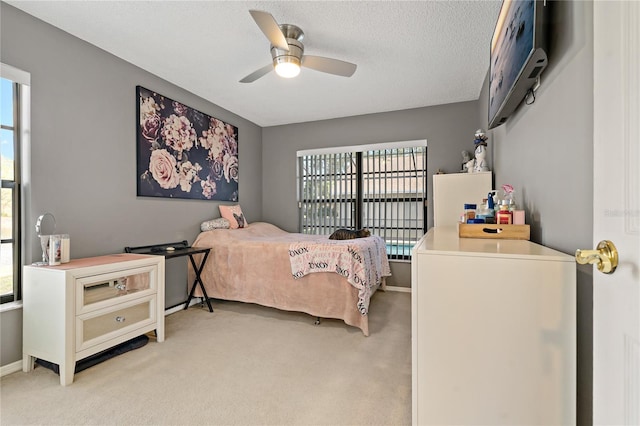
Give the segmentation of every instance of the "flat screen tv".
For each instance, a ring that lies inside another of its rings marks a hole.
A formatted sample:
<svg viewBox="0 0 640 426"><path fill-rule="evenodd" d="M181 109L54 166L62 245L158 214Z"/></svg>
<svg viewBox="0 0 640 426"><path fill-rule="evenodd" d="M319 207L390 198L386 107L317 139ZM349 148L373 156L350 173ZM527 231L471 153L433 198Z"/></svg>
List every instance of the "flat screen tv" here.
<svg viewBox="0 0 640 426"><path fill-rule="evenodd" d="M547 65L546 44L546 20L545 16L548 8L542 1L530 0L504 0L496 23L490 49L488 128L491 129L504 123L524 99L530 89L536 84L538 77Z"/></svg>

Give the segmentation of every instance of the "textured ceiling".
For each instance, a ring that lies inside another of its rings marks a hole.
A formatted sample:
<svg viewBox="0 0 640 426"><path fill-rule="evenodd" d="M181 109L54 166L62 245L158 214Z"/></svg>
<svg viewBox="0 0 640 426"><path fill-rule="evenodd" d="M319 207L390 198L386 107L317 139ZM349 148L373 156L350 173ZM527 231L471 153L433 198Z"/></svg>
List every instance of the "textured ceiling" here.
<svg viewBox="0 0 640 426"><path fill-rule="evenodd" d="M473 100L477 99L488 68L489 44L501 1L242 1L9 1L7 3L109 52L263 127ZM339 77L304 68L296 79L282 79L272 72L249 85L237 82L251 72L270 63L269 43L248 13L251 8L270 12L278 22L298 25L305 32L304 45L306 54L330 57L358 64L358 68L351 78Z"/></svg>

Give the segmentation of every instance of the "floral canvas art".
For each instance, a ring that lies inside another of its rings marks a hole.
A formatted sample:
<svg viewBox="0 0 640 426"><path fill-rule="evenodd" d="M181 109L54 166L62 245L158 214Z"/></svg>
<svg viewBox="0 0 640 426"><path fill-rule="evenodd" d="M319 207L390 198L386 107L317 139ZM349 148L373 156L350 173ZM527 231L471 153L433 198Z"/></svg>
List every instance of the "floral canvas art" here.
<svg viewBox="0 0 640 426"><path fill-rule="evenodd" d="M238 128L143 87L137 85L137 196L143 196L231 201L238 201Z"/></svg>

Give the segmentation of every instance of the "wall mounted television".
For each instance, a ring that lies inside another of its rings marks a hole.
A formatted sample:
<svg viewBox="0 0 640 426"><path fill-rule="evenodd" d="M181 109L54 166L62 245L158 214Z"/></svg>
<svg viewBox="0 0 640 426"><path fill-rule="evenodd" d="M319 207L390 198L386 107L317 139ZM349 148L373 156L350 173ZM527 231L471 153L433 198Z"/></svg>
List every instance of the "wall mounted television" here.
<svg viewBox="0 0 640 426"><path fill-rule="evenodd" d="M546 16L548 7L540 0L503 0L491 42L490 52L488 128L492 129L504 123L524 99L528 92L536 83L540 74L546 67L548 63L546 51L547 20Z"/></svg>

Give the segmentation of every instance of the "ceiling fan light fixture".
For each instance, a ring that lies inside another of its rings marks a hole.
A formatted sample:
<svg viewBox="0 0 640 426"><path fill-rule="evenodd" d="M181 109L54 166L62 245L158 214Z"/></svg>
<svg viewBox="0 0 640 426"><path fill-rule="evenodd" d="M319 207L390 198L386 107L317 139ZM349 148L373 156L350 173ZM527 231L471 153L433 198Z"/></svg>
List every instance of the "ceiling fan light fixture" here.
<svg viewBox="0 0 640 426"><path fill-rule="evenodd" d="M251 15L258 26L270 42L270 48L272 59L272 64L264 66L248 75L238 82L243 83L250 83L262 77L274 69L277 75L286 78L293 78L299 75L301 66L325 73L346 77L351 77L357 68L355 64L335 59L325 57L304 55L304 46L302 42L305 34L300 27L292 24L279 24L270 13L257 10L250 10Z"/></svg>
<svg viewBox="0 0 640 426"><path fill-rule="evenodd" d="M280 56L274 60L275 72L280 76L284 78L293 78L300 74L300 59L296 57L292 56Z"/></svg>

